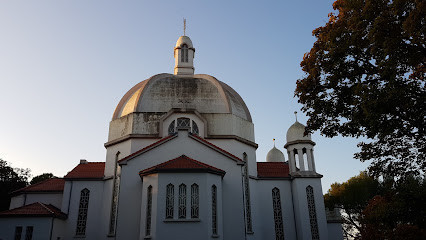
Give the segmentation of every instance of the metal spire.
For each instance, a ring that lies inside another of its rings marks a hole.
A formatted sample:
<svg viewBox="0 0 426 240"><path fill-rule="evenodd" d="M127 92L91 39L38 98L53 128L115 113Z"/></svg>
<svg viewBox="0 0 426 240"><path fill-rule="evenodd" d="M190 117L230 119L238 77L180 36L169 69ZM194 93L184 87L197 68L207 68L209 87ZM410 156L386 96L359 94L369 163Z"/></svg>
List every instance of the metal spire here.
<svg viewBox="0 0 426 240"><path fill-rule="evenodd" d="M294 114L295 114L296 122L298 121L297 116L297 111L295 111Z"/></svg>
<svg viewBox="0 0 426 240"><path fill-rule="evenodd" d="M184 36L186 36L186 20L187 19L183 18L184 26Z"/></svg>

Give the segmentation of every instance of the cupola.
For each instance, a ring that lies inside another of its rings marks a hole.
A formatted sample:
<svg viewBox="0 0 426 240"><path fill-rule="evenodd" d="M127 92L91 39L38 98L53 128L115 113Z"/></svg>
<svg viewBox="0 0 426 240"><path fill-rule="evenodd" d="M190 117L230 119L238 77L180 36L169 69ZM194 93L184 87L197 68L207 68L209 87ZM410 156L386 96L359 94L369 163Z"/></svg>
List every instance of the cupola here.
<svg viewBox="0 0 426 240"><path fill-rule="evenodd" d="M274 146L268 153L266 157L266 162L284 162L285 160L284 154L278 149Z"/></svg>
<svg viewBox="0 0 426 240"><path fill-rule="evenodd" d="M194 73L193 59L194 59L195 48L194 48L191 40L188 36L184 35L184 36L179 37L175 46L174 51L175 64L174 73L176 75L193 75Z"/></svg>

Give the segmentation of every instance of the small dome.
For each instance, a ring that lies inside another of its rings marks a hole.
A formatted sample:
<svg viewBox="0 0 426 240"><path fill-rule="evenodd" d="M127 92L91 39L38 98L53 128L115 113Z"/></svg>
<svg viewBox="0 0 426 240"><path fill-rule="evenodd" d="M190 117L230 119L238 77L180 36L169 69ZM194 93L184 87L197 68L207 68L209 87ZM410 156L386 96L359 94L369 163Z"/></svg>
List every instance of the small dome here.
<svg viewBox="0 0 426 240"><path fill-rule="evenodd" d="M266 158L266 162L284 162L285 160L284 154L278 149L274 146L268 153Z"/></svg>
<svg viewBox="0 0 426 240"><path fill-rule="evenodd" d="M305 135L304 136L305 130L305 126L297 121L288 129L286 136L287 142L291 142L301 140L311 140L311 134Z"/></svg>
<svg viewBox="0 0 426 240"><path fill-rule="evenodd" d="M193 48L193 45L191 39L187 36L181 36L177 41L175 46L176 48L180 47L184 44L185 44L189 47L187 48Z"/></svg>

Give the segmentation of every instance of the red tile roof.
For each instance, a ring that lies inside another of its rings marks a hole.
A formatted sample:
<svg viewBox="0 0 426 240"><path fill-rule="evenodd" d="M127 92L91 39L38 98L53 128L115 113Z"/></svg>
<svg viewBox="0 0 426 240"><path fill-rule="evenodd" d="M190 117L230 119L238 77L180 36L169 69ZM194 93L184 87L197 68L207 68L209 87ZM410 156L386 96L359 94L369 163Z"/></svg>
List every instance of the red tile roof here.
<svg viewBox="0 0 426 240"><path fill-rule="evenodd" d="M201 162L188 157L184 155L160 164L146 169L139 172L139 175L142 176L148 175L153 173L164 172L207 172L219 175L224 176L226 172L222 170Z"/></svg>
<svg viewBox="0 0 426 240"><path fill-rule="evenodd" d="M11 193L14 194L24 193L41 192L63 192L65 180L62 178L50 178L52 179L47 179L38 183L19 189Z"/></svg>
<svg viewBox="0 0 426 240"><path fill-rule="evenodd" d="M50 204L44 204L39 202L35 202L37 203L34 203L17 208L0 212L0 217L53 217L60 218L64 219L67 218L67 215L54 206Z"/></svg>
<svg viewBox="0 0 426 240"><path fill-rule="evenodd" d="M212 143L197 135L190 133L189 132L189 136L194 139L199 141L199 142L203 143L208 146L218 151L227 156L232 158L237 161L242 162L243 162L243 160L236 156L221 148Z"/></svg>
<svg viewBox="0 0 426 240"><path fill-rule="evenodd" d="M279 162L257 162L257 167L258 177L261 178L278 178L289 177L289 166L287 163Z"/></svg>
<svg viewBox="0 0 426 240"><path fill-rule="evenodd" d="M150 150L151 149L157 147L157 146L162 144L172 139L173 138L177 137L177 134L173 134L175 135L170 135L166 137L162 138L158 141L151 144L129 155L120 160L119 161L119 162L123 162L128 160L138 155Z"/></svg>
<svg viewBox="0 0 426 240"><path fill-rule="evenodd" d="M105 163L106 162L88 162L86 163L81 163L78 165L63 178L65 179L102 179L104 175Z"/></svg>

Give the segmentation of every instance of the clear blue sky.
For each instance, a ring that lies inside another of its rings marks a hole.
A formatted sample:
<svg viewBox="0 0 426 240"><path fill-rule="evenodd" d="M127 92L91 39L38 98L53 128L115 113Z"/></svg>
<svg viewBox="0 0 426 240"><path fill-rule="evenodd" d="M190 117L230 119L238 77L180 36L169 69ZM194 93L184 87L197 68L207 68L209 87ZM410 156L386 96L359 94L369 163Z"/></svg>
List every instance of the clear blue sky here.
<svg viewBox="0 0 426 240"><path fill-rule="evenodd" d="M174 65L173 48L177 39L182 33L182 18L187 18L187 34L192 40L196 49L195 62L195 72L209 74L230 85L242 96L250 110L255 126L256 141L259 145L257 152L257 161L265 161L266 154L273 146L272 139L277 138L277 146L284 152L285 136L288 127L295 122L293 112L302 108L294 97L295 81L303 76L300 65L304 53L309 51L314 41L312 30L325 24L328 19L327 14L332 11L332 1L305 0L297 1L142 1L83 0L67 1L49 0L27 1L16 0L0 2L0 158L10 162L13 167L31 168L33 176L49 171L62 177L84 158L90 161L105 161L105 149L103 145L107 139L109 123L116 105L127 90L137 83L157 73L172 73ZM318 132L313 135L317 171L323 175L323 190L328 189L331 183L344 181L357 174L368 165L353 158L358 140L347 138L324 139ZM299 121L305 123L307 118L299 112Z"/></svg>

